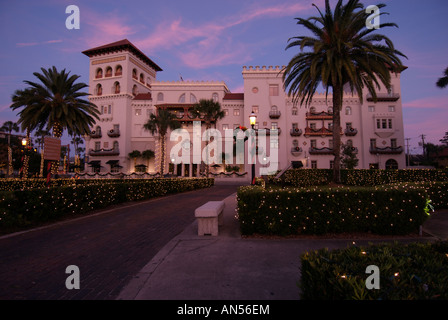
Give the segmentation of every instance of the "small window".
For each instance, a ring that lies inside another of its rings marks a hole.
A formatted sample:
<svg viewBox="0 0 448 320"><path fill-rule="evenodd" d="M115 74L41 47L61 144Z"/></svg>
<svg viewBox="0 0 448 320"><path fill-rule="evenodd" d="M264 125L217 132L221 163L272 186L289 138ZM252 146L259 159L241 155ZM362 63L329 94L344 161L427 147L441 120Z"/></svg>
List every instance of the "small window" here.
<svg viewBox="0 0 448 320"><path fill-rule="evenodd" d="M109 65L106 69L105 77L111 77L112 75L112 69Z"/></svg>
<svg viewBox="0 0 448 320"><path fill-rule="evenodd" d="M258 114L259 112L259 107L258 106L254 106L253 105L252 110L255 114Z"/></svg>
<svg viewBox="0 0 448 320"><path fill-rule="evenodd" d="M316 113L316 108L314 107L310 107L310 113L312 114Z"/></svg>
<svg viewBox="0 0 448 320"><path fill-rule="evenodd" d="M135 79L137 79L137 69L134 68L132 71L132 77Z"/></svg>
<svg viewBox="0 0 448 320"><path fill-rule="evenodd" d="M120 92L120 84L118 81L114 83L114 92L115 94L119 94Z"/></svg>
<svg viewBox="0 0 448 320"><path fill-rule="evenodd" d="M157 98L158 101L164 101L164 97L163 93L158 93Z"/></svg>
<svg viewBox="0 0 448 320"><path fill-rule="evenodd" d="M395 106L389 106L388 108L388 112L395 112Z"/></svg>
<svg viewBox="0 0 448 320"><path fill-rule="evenodd" d="M311 168L313 169L317 169L317 161L315 160L311 160Z"/></svg>
<svg viewBox="0 0 448 320"><path fill-rule="evenodd" d="M352 110L350 106L347 106L345 109L345 115L352 115Z"/></svg>
<svg viewBox="0 0 448 320"><path fill-rule="evenodd" d="M310 144L311 148L316 148L317 144L317 143L315 139L311 139L313 140L310 140Z"/></svg>
<svg viewBox="0 0 448 320"><path fill-rule="evenodd" d="M98 79L103 77L103 70L100 68L99 67L96 71L95 78Z"/></svg>
<svg viewBox="0 0 448 320"><path fill-rule="evenodd" d="M375 112L375 106L368 106L368 112Z"/></svg>
<svg viewBox="0 0 448 320"><path fill-rule="evenodd" d="M229 114L229 110L227 109L223 109L224 115L224 116L228 116Z"/></svg>
<svg viewBox="0 0 448 320"><path fill-rule="evenodd" d="M218 93L213 93L212 95L212 99L214 102L218 102L219 98L219 97Z"/></svg>
<svg viewBox="0 0 448 320"><path fill-rule="evenodd" d="M271 125L271 130L275 130L278 129L278 123L276 122L272 122Z"/></svg>
<svg viewBox="0 0 448 320"><path fill-rule="evenodd" d="M333 114L333 107L329 107L327 110L327 111L329 114Z"/></svg>
<svg viewBox="0 0 448 320"><path fill-rule="evenodd" d="M297 107L293 107L292 110L292 114L293 116L298 115L298 108Z"/></svg>
<svg viewBox="0 0 448 320"><path fill-rule="evenodd" d="M178 102L181 103L185 103L185 98L186 100L185 95L186 94L183 94L179 97Z"/></svg>
<svg viewBox="0 0 448 320"><path fill-rule="evenodd" d="M113 106L109 105L107 111L108 114L111 114L112 107Z"/></svg>
<svg viewBox="0 0 448 320"><path fill-rule="evenodd" d="M334 165L334 160L330 160L330 165L329 163L330 167L328 168L333 169Z"/></svg>
<svg viewBox="0 0 448 320"><path fill-rule="evenodd" d="M139 81L144 84L145 83L144 80L144 74L142 73L141 72Z"/></svg>
<svg viewBox="0 0 448 320"><path fill-rule="evenodd" d="M234 117L235 116L239 116L240 114L240 110L238 109L234 109L233 112Z"/></svg>
<svg viewBox="0 0 448 320"><path fill-rule="evenodd" d="M333 145L334 147L333 142L333 141L331 138L329 141L329 148L332 149L333 149Z"/></svg>
<svg viewBox="0 0 448 320"><path fill-rule="evenodd" d="M104 149L108 149L109 147L109 142L105 142L104 141L103 146Z"/></svg>
<svg viewBox="0 0 448 320"><path fill-rule="evenodd" d="M103 95L102 94L102 85L100 84L98 84L96 88L97 94L99 96Z"/></svg>
<svg viewBox="0 0 448 320"><path fill-rule="evenodd" d="M309 127L312 129L316 129L316 123L310 123Z"/></svg>
<svg viewBox="0 0 448 320"><path fill-rule="evenodd" d="M135 115L138 116L142 115L142 109L135 109Z"/></svg>
<svg viewBox="0 0 448 320"><path fill-rule="evenodd" d="M292 123L292 128L293 130L298 129L298 123Z"/></svg>
<svg viewBox="0 0 448 320"><path fill-rule="evenodd" d="M387 119L388 121L388 128L391 129L392 129L392 119Z"/></svg>
<svg viewBox="0 0 448 320"><path fill-rule="evenodd" d="M222 130L228 130L229 129L229 125L227 124L223 124L222 126Z"/></svg>
<svg viewBox="0 0 448 320"><path fill-rule="evenodd" d="M390 141L392 149L393 148L397 148L397 139L393 138L395 139L391 139Z"/></svg>
<svg viewBox="0 0 448 320"><path fill-rule="evenodd" d="M269 96L279 96L279 86L275 84L273 85L269 85Z"/></svg>
<svg viewBox="0 0 448 320"><path fill-rule="evenodd" d="M193 103L197 103L197 99L195 95L194 94L190 94L190 102Z"/></svg>
<svg viewBox="0 0 448 320"><path fill-rule="evenodd" d="M115 71L115 76L121 76L122 74L122 67L121 65L117 65Z"/></svg>
<svg viewBox="0 0 448 320"><path fill-rule="evenodd" d="M137 85L134 85L132 91L132 93L135 97L138 93Z"/></svg>
<svg viewBox="0 0 448 320"><path fill-rule="evenodd" d="M101 142L95 142L95 150L98 151L101 149Z"/></svg>
<svg viewBox="0 0 448 320"><path fill-rule="evenodd" d="M116 150L118 150L119 146L119 145L118 141L114 141L113 145L113 149Z"/></svg>
<svg viewBox="0 0 448 320"><path fill-rule="evenodd" d="M372 148L376 148L376 139L370 139L370 147Z"/></svg>
<svg viewBox="0 0 448 320"><path fill-rule="evenodd" d="M346 129L349 130L352 128L352 123L351 122L347 122L346 125Z"/></svg>
<svg viewBox="0 0 448 320"><path fill-rule="evenodd" d="M382 129L387 129L387 120L386 119L382 119Z"/></svg>
<svg viewBox="0 0 448 320"><path fill-rule="evenodd" d="M350 138L348 141L347 139L346 145L350 147L353 147L353 142Z"/></svg>

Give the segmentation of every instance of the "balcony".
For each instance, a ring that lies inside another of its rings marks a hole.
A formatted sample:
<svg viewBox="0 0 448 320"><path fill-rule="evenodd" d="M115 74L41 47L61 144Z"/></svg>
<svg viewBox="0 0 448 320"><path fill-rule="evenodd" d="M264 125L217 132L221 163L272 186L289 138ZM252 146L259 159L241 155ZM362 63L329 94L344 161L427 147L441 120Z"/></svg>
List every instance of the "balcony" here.
<svg viewBox="0 0 448 320"><path fill-rule="evenodd" d="M332 120L333 118L333 113L323 111L319 113L315 112L307 112L306 115L306 119L309 120Z"/></svg>
<svg viewBox="0 0 448 320"><path fill-rule="evenodd" d="M120 130L118 129L112 129L107 133L109 137L113 138L120 137Z"/></svg>
<svg viewBox="0 0 448 320"><path fill-rule="evenodd" d="M93 130L95 131L91 131L90 135L89 133L90 138L95 139L101 138L102 136L102 135L101 131L97 131Z"/></svg>
<svg viewBox="0 0 448 320"><path fill-rule="evenodd" d="M301 129L297 128L294 128L290 130L290 135L293 136L298 137L296 136L301 136L303 132Z"/></svg>
<svg viewBox="0 0 448 320"><path fill-rule="evenodd" d="M92 156L118 156L119 154L119 150L118 148L115 148L111 149L100 149L98 150L90 149L89 155Z"/></svg>
<svg viewBox="0 0 448 320"><path fill-rule="evenodd" d="M291 154L295 156L299 156L303 151L304 150L300 147L295 147L291 148Z"/></svg>
<svg viewBox="0 0 448 320"><path fill-rule="evenodd" d="M344 130L344 134L347 136L355 136L358 132L358 130L354 128L347 128Z"/></svg>
<svg viewBox="0 0 448 320"><path fill-rule="evenodd" d="M279 111L270 111L269 114L270 119L279 119L281 115L281 112Z"/></svg>
<svg viewBox="0 0 448 320"><path fill-rule="evenodd" d="M385 148L375 147L371 146L369 150L370 153L373 154L401 154L403 151L403 147L399 146L400 147L383 147Z"/></svg>
<svg viewBox="0 0 448 320"><path fill-rule="evenodd" d="M397 101L400 97L401 96L397 93L377 93L377 101L380 102L392 102ZM370 102L374 101L373 97L371 94L367 94L366 99Z"/></svg>
<svg viewBox="0 0 448 320"><path fill-rule="evenodd" d="M309 150L309 154L318 155L334 154L333 153L333 148L324 147L322 148L310 147Z"/></svg>
<svg viewBox="0 0 448 320"><path fill-rule="evenodd" d="M318 129L314 129L309 127L306 127L305 130L305 134L304 134L306 137L311 136L332 136L333 134L333 130L328 128L324 127ZM339 134L343 135L343 132L341 127L341 133Z"/></svg>

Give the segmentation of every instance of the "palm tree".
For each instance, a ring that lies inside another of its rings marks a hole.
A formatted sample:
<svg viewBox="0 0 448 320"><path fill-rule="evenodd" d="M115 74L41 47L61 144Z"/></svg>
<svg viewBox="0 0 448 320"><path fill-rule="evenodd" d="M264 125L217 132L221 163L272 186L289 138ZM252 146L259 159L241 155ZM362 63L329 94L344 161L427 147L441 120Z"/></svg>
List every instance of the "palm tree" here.
<svg viewBox="0 0 448 320"><path fill-rule="evenodd" d="M333 181L340 184L340 149L341 144L340 129L340 114L344 89L357 94L361 102L363 98L363 89L367 88L374 101L377 101L376 89L381 87L380 83L387 89L391 89L391 72L401 72L404 68L398 56L405 57L401 52L397 51L389 38L381 34L373 33L376 29L366 29L366 20L370 14L365 12L364 6L357 0L349 0L345 5L339 0L333 13L328 0L326 0L324 14L317 8L319 16L311 17L307 19L297 18L297 24L302 25L315 36L300 36L291 38L286 48L299 47L301 52L294 56L284 70L283 76L284 88L288 88L288 95L292 97L295 104L299 102L308 106L311 102L318 85L322 84L326 91L327 97L331 87L333 106L333 124L334 164ZM379 28L398 26L394 23L382 23ZM377 8L383 8L385 4L378 4ZM303 52L304 47L310 49L308 52ZM380 16L388 13L381 11Z"/></svg>
<svg viewBox="0 0 448 320"><path fill-rule="evenodd" d="M147 160L147 167L149 167L149 160L155 157L155 154L153 150L151 150L147 149L149 150L144 150L141 155L142 158Z"/></svg>
<svg viewBox="0 0 448 320"><path fill-rule="evenodd" d="M220 103L211 99L200 99L199 102L194 105L193 110L193 114L199 117L203 118L206 126L206 130L211 129L211 123L214 122L216 129L216 122L221 119L225 117L225 114L221 107ZM206 172L207 178L209 175L209 166L207 163L206 168ZM208 145L208 138L206 143ZM207 155L208 157L208 152Z"/></svg>
<svg viewBox="0 0 448 320"><path fill-rule="evenodd" d="M17 90L13 97L13 103L10 107L14 110L22 108L19 114L22 127L29 127L32 131L34 128L43 129L45 126L47 130L52 129L54 137L61 137L65 128L70 135L84 135L90 133L90 127L95 124L95 119L99 119L99 113L98 109L95 105L84 98L90 94L79 91L89 86L84 83L74 83L81 77L77 75L72 75L64 69L60 72L54 67L47 69L41 68L42 74L37 72L32 74L41 82L23 81L31 87L24 90Z"/></svg>
<svg viewBox="0 0 448 320"><path fill-rule="evenodd" d="M12 162L12 150L10 144L10 139L12 132L13 131L17 132L19 131L19 127L16 122L10 121L6 121L0 129L1 130L7 132L8 132L8 163L7 176L8 176L12 175L13 171Z"/></svg>
<svg viewBox="0 0 448 320"><path fill-rule="evenodd" d="M160 162L160 174L162 175L164 174L165 158L166 136L168 129L174 130L181 127L180 123L176 119L175 115L165 109L159 109L157 115L151 114L146 124L144 124L144 129L150 131L153 136L156 132L159 134Z"/></svg>
<svg viewBox="0 0 448 320"><path fill-rule="evenodd" d="M437 84L436 82L437 87L442 88L444 88L448 86L448 67L447 67L444 72L444 76L438 79Z"/></svg>
<svg viewBox="0 0 448 320"><path fill-rule="evenodd" d="M134 150L128 154L129 158L134 159L134 172L135 170L137 158L141 157L141 152L137 150Z"/></svg>
<svg viewBox="0 0 448 320"><path fill-rule="evenodd" d="M79 171L80 159L79 155L81 147L80 149L79 145L83 144L83 139L79 136L74 136L71 141L74 147L75 157L75 171L77 172Z"/></svg>

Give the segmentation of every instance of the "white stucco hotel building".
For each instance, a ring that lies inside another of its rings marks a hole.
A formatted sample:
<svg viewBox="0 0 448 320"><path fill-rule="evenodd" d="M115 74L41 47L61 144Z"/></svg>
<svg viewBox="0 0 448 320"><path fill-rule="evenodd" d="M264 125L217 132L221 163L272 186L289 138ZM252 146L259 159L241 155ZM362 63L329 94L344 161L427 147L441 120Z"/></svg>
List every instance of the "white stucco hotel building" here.
<svg viewBox="0 0 448 320"><path fill-rule="evenodd" d="M154 136L143 128L151 113L156 114L158 108L166 108L174 112L184 128L192 132L194 118L189 112L194 103L202 99L213 99L219 102L226 115L214 124L224 137L227 130L242 126L250 128L249 116L253 111L257 116L256 129L278 129L278 143L267 143L267 150L259 150L267 157L272 152L278 152L278 170L284 169L292 163L296 164L300 161L304 168L330 168L332 164L332 97L325 98L325 94L316 94L310 107L294 106L283 89L281 70L279 66L242 67L242 75L244 82L244 92L232 93L223 81L206 82L202 81L157 81L157 75L162 69L128 40L120 41L84 51L90 60L89 83L90 101L97 105L101 113L100 119L92 129L90 136L86 137L87 172L121 172L129 174L137 170L133 159L127 155L134 150L144 151L150 149L158 154L158 135ZM357 96L344 95L341 117L342 143L352 145L359 160L358 168L405 168L404 137L400 81L401 73L392 74L392 91L383 90L378 92L378 100L375 104L366 91L361 104ZM204 165L190 164L169 165L170 160L169 150L178 142L171 142L168 134L165 172L171 171L181 176L198 176L204 169ZM139 158L136 163L149 173L156 173L158 159L147 160ZM240 173L251 172L251 164L240 164ZM211 173L223 171L222 165L213 167ZM184 151L192 151L191 145L186 144ZM261 164L257 163L257 171Z"/></svg>

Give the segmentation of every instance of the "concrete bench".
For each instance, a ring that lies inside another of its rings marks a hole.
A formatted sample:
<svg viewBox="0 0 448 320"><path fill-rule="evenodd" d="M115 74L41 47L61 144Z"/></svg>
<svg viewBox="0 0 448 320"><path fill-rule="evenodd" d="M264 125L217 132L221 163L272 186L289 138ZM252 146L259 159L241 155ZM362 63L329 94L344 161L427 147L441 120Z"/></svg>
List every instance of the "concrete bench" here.
<svg viewBox="0 0 448 320"><path fill-rule="evenodd" d="M223 225L223 210L225 206L224 201L210 201L195 210L195 216L198 222L198 236L208 235L217 236L218 234L218 225Z"/></svg>

